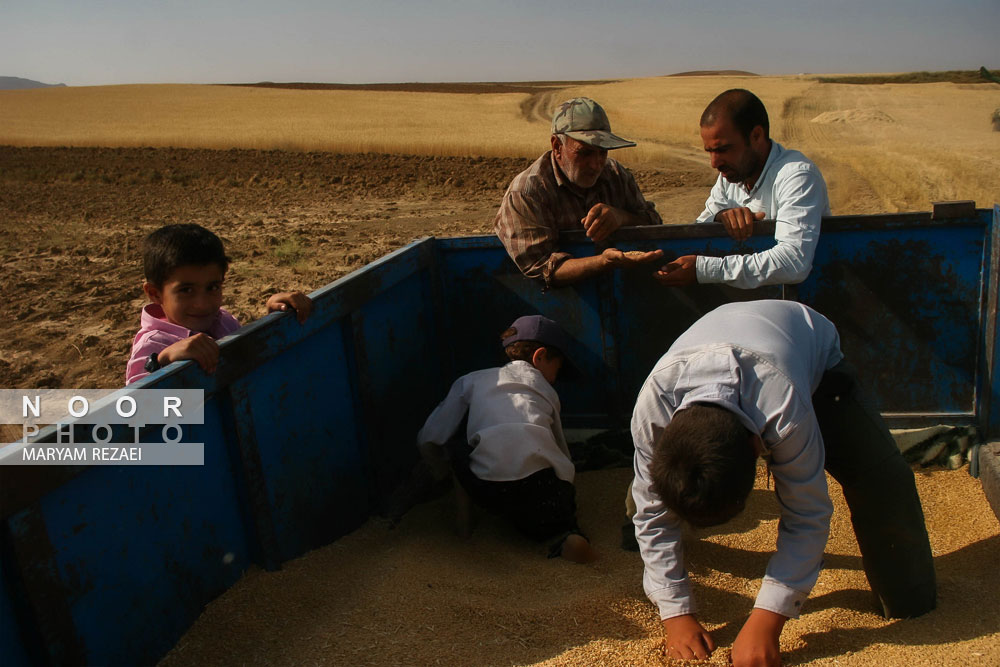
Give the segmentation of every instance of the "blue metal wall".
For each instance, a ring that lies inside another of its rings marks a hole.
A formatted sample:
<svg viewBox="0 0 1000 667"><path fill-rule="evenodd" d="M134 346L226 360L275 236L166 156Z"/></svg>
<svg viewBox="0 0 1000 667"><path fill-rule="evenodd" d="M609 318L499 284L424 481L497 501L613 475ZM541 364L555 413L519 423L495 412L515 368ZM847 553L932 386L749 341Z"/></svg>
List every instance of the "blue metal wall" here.
<svg viewBox="0 0 1000 667"><path fill-rule="evenodd" d="M976 385L977 396L976 407L977 420L991 439L1000 438L1000 334L998 322L1000 318L1000 204L995 204L992 213L992 226L987 230L988 246L983 260L984 286L982 294L982 340L979 370Z"/></svg>
<svg viewBox="0 0 1000 667"><path fill-rule="evenodd" d="M0 467L0 510L4 519L0 552L4 584L0 594L0 636L5 664L141 664L156 662L178 639L208 603L234 583L251 562L270 568L354 530L370 515L374 504L414 461L413 435L446 386L433 290L438 282L433 239L412 245L314 293L315 312L303 326L290 315L271 315L250 325L221 345L221 362L215 376L205 376L193 363L173 364L131 387L206 389L205 425L185 428L185 441L205 442L204 467Z"/></svg>
<svg viewBox="0 0 1000 667"><path fill-rule="evenodd" d="M591 421L599 415L606 425L627 423L635 397L651 367L680 333L707 311L728 301L786 297L808 304L831 318L839 329L845 354L857 367L895 426L949 422L986 426L984 405L977 407L977 386L980 397L990 391L982 378L996 376L982 367L989 327L996 328L995 309L991 326L985 304L989 294L996 291L996 273L990 274L992 211L980 211L973 217L934 221L929 214L827 218L810 277L802 285L742 290L720 285L698 285L681 289L664 289L646 268L618 271L581 285L542 292L537 284L522 277L494 238L441 240L452 329L470 334L454 346L456 373L496 363L495 349L488 344L518 315L537 311L561 322L581 346L576 352L592 381L582 387L562 384L564 421ZM616 248L644 250L663 249L668 258L689 254L718 255L759 250L773 244L766 222L749 243L737 244L719 236L716 228L658 227L624 230ZM593 254L593 245L580 233L564 234L566 251L579 255Z"/></svg>
<svg viewBox="0 0 1000 667"><path fill-rule="evenodd" d="M951 224L947 226L895 229L889 238L874 238L870 231L846 229L828 235L818 250L816 261L821 270L813 273L798 289L798 299L829 316L840 330L844 353L857 366L887 412L972 414L974 407L980 328L980 303L983 256L986 238L981 225Z"/></svg>
<svg viewBox="0 0 1000 667"><path fill-rule="evenodd" d="M502 362L499 334L518 315L540 312L562 322L575 341L570 354L587 376L584 382L559 384L566 424L627 425L634 398L653 363L693 321L716 306L735 299L798 298L837 322L845 349L898 425L934 422L975 423L994 436L1000 434L1000 337L995 336L1000 208L949 221L932 221L929 214L826 219L812 275L801 286L743 291L716 285L666 290L645 270L620 271L574 287L545 291L518 273L495 237L418 241L314 293L315 314L302 326L289 315L270 315L222 344L222 361L215 375L207 378L193 363L174 364L134 386L206 389L206 422L184 439L206 442L204 467L0 467L0 643L5 663L126 664L155 662L192 623L206 604L235 582L251 562L270 568L351 531L372 514L416 458L413 436L457 375ZM691 253L725 254L769 247L773 230L765 222L747 245L732 244L716 225L623 229L616 245L624 250L663 248L668 257ZM565 235L564 248L576 255L592 254L594 246L580 233Z"/></svg>

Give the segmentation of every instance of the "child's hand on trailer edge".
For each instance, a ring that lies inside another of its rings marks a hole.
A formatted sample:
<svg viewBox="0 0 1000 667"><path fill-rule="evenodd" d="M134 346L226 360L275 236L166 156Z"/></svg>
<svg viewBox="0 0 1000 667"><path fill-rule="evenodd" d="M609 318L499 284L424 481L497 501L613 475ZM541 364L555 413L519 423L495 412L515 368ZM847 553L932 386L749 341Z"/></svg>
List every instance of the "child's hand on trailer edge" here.
<svg viewBox="0 0 1000 667"><path fill-rule="evenodd" d="M303 323L308 317L312 311L313 304L311 299L303 293L299 291L292 292L284 292L273 295L268 299L266 305L269 313L276 311L282 312L290 310L295 311L298 322Z"/></svg>

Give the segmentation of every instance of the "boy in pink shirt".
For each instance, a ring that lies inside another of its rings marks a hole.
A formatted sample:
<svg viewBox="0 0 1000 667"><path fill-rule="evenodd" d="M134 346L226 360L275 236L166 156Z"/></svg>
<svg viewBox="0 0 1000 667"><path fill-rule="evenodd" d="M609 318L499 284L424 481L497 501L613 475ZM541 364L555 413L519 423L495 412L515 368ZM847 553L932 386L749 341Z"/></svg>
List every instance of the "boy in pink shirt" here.
<svg viewBox="0 0 1000 667"><path fill-rule="evenodd" d="M140 329L135 337L126 372L126 384L130 384L174 361L194 359L206 373L214 373L220 352L216 340L234 332L241 326L235 317L222 308L222 287L229 262L220 239L212 232L196 224L178 224L163 227L153 232L144 240L143 257L145 281L143 288L151 303L143 308ZM266 303L268 312L294 310L300 323L311 313L312 299L300 292L285 292L271 296Z"/></svg>

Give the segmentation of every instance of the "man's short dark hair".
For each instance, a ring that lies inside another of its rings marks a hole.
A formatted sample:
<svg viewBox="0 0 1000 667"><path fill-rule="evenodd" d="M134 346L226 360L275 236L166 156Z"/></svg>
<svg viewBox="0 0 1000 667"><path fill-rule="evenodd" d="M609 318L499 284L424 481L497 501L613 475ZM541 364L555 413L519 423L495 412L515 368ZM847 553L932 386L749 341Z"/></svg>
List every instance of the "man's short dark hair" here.
<svg viewBox="0 0 1000 667"><path fill-rule="evenodd" d="M174 224L162 227L149 234L143 241L143 261L144 275L147 281L158 287L162 287L173 271L182 266L216 264L226 273L230 259L226 256L222 241L212 232L196 224Z"/></svg>
<svg viewBox="0 0 1000 667"><path fill-rule="evenodd" d="M755 481L757 455L751 441L751 434L733 412L715 405L698 403L677 412L654 444L651 468L652 488L667 507L693 526L705 527L723 524L741 512Z"/></svg>
<svg viewBox="0 0 1000 667"><path fill-rule="evenodd" d="M702 115L700 123L701 128L711 126L723 118L729 118L738 132L748 141L752 130L758 125L762 127L766 138L769 138L769 121L766 108L758 97L746 89L730 89L720 94L707 106Z"/></svg>

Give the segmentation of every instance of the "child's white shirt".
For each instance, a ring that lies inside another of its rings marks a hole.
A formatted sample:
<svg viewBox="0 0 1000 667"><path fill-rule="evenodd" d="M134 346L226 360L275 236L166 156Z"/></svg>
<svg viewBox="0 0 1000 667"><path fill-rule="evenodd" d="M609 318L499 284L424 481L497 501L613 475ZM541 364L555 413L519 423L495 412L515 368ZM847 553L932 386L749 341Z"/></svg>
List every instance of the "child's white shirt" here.
<svg viewBox="0 0 1000 667"><path fill-rule="evenodd" d="M468 410L467 440L472 449L469 459L471 472L481 479L491 481L511 481L521 479L546 468L552 468L559 479L573 482L575 471L561 426L559 397L554 388L532 364L524 361L513 361L502 367L476 371L463 376L454 382L447 396L433 411L418 434L418 446L424 458L439 475L447 473L447 458L442 446L452 438Z"/></svg>

